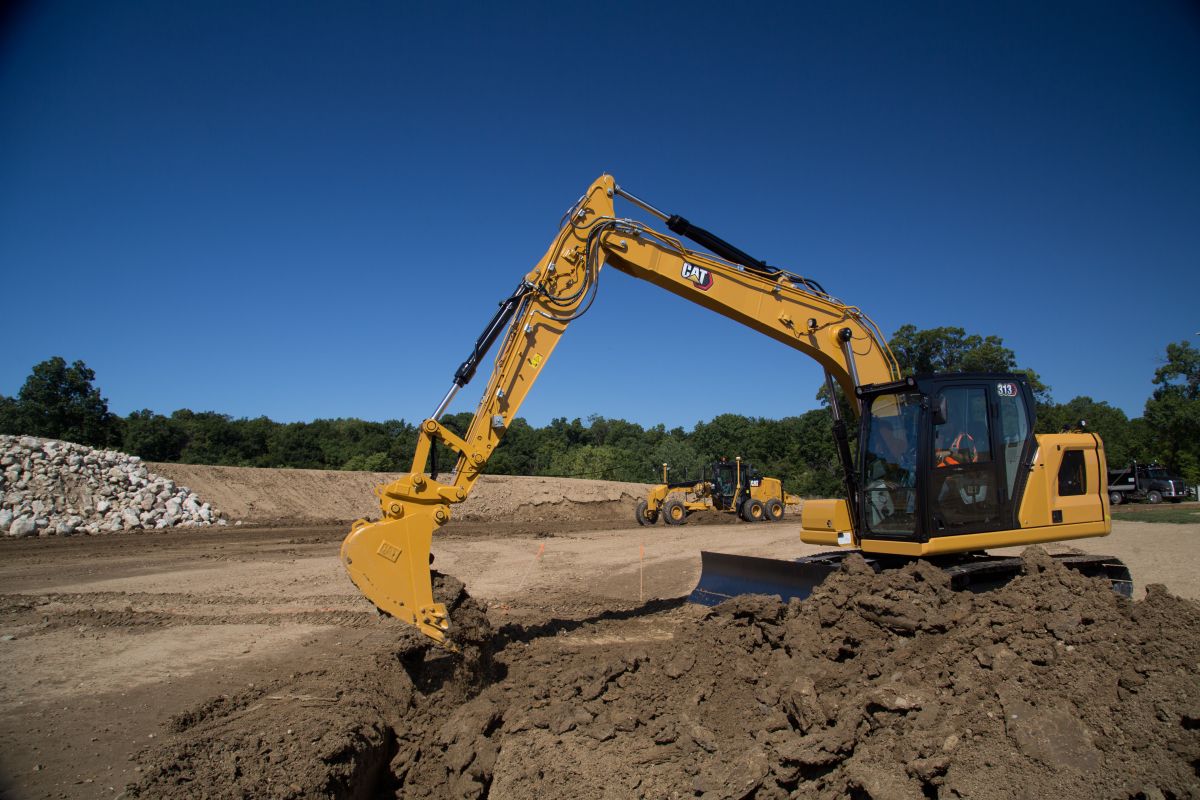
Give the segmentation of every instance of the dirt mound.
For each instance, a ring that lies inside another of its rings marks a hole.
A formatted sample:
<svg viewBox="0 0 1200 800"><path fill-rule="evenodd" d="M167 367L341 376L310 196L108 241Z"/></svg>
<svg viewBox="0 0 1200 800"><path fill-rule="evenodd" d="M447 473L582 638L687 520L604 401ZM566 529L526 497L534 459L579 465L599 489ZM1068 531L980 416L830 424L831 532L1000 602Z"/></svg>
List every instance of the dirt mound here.
<svg viewBox="0 0 1200 800"><path fill-rule="evenodd" d="M463 650L464 658L431 648L430 641L410 628L393 622L370 647L348 647L345 661L338 668L299 673L231 695L217 697L170 720L169 726L178 736L173 746L154 752L140 782L127 788L128 796L165 798L230 797L374 797L376 787L393 783L387 768L393 755L418 731L431 726L436 709L470 699L495 676L490 652L492 633L484 613L456 579L435 573L435 597L446 604L456 621L462 621L454 643Z"/></svg>
<svg viewBox="0 0 1200 800"><path fill-rule="evenodd" d="M374 658L370 671L305 712L299 700L287 715L255 717L265 700L188 729L174 745L147 755L152 767L135 791L147 796L251 794L269 796L359 796L382 789L406 797L631 797L780 798L790 796L900 798L953 797L1200 797L1200 607L1152 586L1145 601L1133 603L1112 593L1105 583L1079 576L1034 549L1026 554L1026 573L1002 589L981 595L953 592L942 572L922 563L880 576L853 557L805 602L786 605L765 597L742 598L702 614L672 606L655 606L674 638L630 643L622 634L638 615L613 614L580 623L508 628L494 639L495 666L467 673L413 641L357 659L360 665ZM265 694L304 697L324 692L305 677Z"/></svg>
<svg viewBox="0 0 1200 800"><path fill-rule="evenodd" d="M401 476L397 473L227 467L155 463L147 465L156 472L193 488L221 508L229 518L250 523L314 523L347 522L360 518L379 519L380 511L374 489ZM498 519L515 522L539 522L551 517L558 521L631 518L634 503L649 490L644 484L564 478L503 476L482 476L467 501L452 507L453 519L467 521L486 521Z"/></svg>

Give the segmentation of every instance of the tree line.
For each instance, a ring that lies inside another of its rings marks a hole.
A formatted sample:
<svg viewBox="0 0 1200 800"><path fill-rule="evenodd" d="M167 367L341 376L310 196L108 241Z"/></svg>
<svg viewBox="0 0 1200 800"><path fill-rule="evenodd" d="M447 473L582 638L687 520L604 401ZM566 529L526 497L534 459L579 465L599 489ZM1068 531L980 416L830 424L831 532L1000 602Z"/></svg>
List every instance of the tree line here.
<svg viewBox="0 0 1200 800"><path fill-rule="evenodd" d="M382 471L410 470L417 437L416 425L404 420L319 419L311 422L279 423L265 417L237 418L216 412L181 409L167 416L143 409L123 417L111 413L95 382L95 373L80 360L70 364L57 356L36 365L15 398L0 395L0 433L33 435L122 450L151 461L240 466ZM697 424L690 430L591 416L587 420L558 418L539 428L520 418L514 419L488 465L490 474L563 476L650 482L661 480L663 463L670 465L670 480L697 477L703 465L722 457L742 456L765 474L781 478L789 491L810 497L840 493L840 473L825 407L796 416L770 419L727 413ZM1181 474L1191 483L1200 482L1200 351L1187 342L1169 344L1141 418L1129 419L1121 409L1086 396L1057 404L1036 372L1019 365L1015 355L999 337L970 334L958 326L919 330L906 324L889 341L904 374L956 371L1021 371L1028 375L1038 403L1037 432L1055 432L1083 420L1104 439L1110 466L1135 460L1159 462ZM443 424L461 435L471 420L470 412L443 417ZM453 467L454 453L439 447L439 464L444 471Z"/></svg>

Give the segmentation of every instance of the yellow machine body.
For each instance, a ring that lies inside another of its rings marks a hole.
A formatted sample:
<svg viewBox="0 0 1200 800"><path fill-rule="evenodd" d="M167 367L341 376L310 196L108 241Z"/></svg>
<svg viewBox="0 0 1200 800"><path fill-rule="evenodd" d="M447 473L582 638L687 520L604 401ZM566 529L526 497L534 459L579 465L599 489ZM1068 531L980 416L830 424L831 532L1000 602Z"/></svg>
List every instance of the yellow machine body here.
<svg viewBox="0 0 1200 800"><path fill-rule="evenodd" d="M610 175L601 175L568 211L552 244L502 305L455 376L453 384L433 415L421 425L411 472L378 490L382 519L356 522L341 547L341 558L353 582L379 609L412 624L442 645L451 626L445 607L434 599L429 567L433 532L451 518L451 506L465 500L571 321L588 310L603 265L651 283L738 322L817 361L825 371L827 388L838 386L855 414L863 411L854 399L861 388L899 382L899 368L879 329L862 311L829 295L815 281L762 263L680 217L667 215L621 189ZM1020 521L1007 530L931 538L927 541L885 541L852 529L855 511L844 501L809 501L803 513L804 541L837 545L847 530L853 544L871 552L923 555L1105 534L1110 529L1107 501L1063 496L1055 491L1061 448L1074 447L1070 438L1042 437L1020 508ZM467 432L461 438L438 422L456 391L467 383L494 344L496 355L489 379ZM685 247L681 241L632 219L615 217L614 196L620 196L666 222L668 228L700 243L720 257ZM446 483L427 473L432 445L437 441L458 454L451 478ZM1087 462L1088 480L1104 475L1103 454L1096 437L1086 437L1095 443ZM845 429L835 400L831 405L843 464L847 464ZM783 491L773 485L760 487L764 493Z"/></svg>
<svg viewBox="0 0 1200 800"><path fill-rule="evenodd" d="M809 544L860 549L864 552L919 557L1105 536L1112 530L1106 479L1106 464L1102 442L1091 433L1039 434L1018 512L1019 527L1004 530L936 537L922 542L903 542L859 536L853 528L848 503L845 499L807 500L803 505L801 517L801 540ZM1064 464L1064 456L1072 452L1079 454L1068 469Z"/></svg>

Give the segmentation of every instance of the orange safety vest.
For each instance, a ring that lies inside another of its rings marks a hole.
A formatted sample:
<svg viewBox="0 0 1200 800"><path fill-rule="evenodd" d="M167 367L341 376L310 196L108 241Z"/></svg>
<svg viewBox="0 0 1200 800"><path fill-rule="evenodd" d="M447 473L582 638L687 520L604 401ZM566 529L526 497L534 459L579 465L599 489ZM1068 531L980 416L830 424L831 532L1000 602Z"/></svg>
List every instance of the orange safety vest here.
<svg viewBox="0 0 1200 800"><path fill-rule="evenodd" d="M978 455L973 438L968 434L964 432L959 434L951 445L949 453L939 462L938 466L959 465L963 463L973 463L977 461ZM962 452L965 450L962 446L964 438L967 440L967 447L965 451L968 457L966 462L958 461L952 454L957 451Z"/></svg>

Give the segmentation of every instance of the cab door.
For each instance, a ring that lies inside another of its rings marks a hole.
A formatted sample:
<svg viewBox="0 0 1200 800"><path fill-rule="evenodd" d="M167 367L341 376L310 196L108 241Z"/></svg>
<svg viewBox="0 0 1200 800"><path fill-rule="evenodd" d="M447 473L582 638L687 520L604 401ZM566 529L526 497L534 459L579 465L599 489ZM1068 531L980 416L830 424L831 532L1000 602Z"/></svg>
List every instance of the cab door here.
<svg viewBox="0 0 1200 800"><path fill-rule="evenodd" d="M728 462L719 462L714 465L713 482L713 501L716 508L723 510L731 508L737 490L735 464Z"/></svg>
<svg viewBox="0 0 1200 800"><path fill-rule="evenodd" d="M929 538L1011 528L1014 514L1013 498L1019 490L1019 469L1029 438L1029 417L1022 388L1016 381L980 377L940 383L933 395L930 443L930 466L926 497L926 530Z"/></svg>

